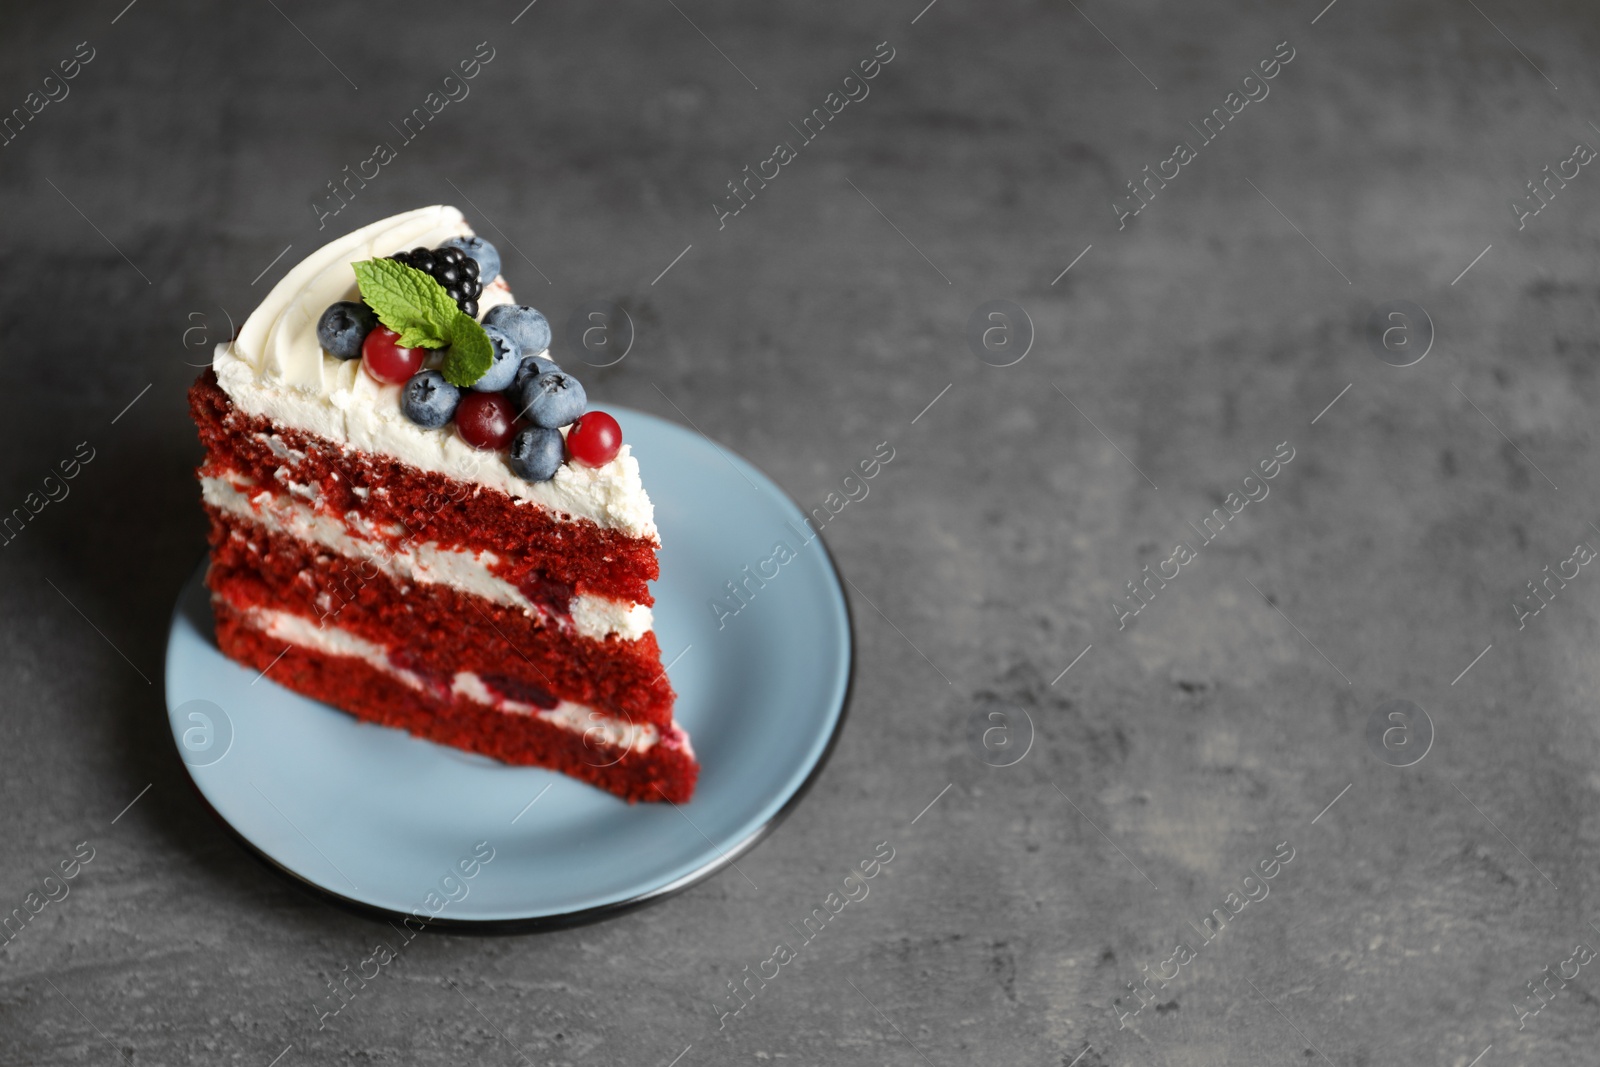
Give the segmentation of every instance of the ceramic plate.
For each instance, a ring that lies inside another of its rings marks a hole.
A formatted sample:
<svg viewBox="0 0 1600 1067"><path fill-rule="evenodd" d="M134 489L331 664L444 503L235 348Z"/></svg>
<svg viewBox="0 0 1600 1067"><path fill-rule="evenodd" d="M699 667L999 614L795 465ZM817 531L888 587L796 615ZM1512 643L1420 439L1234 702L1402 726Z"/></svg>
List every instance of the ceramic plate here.
<svg viewBox="0 0 1600 1067"><path fill-rule="evenodd" d="M202 568L182 591L173 617L166 662L166 694L173 739L202 798L241 841L276 868L340 903L391 916L427 914L432 924L485 930L552 927L598 919L685 888L735 861L791 809L820 770L842 725L851 675L852 631L838 576L821 539L810 540L796 505L761 471L701 435L647 414L611 408L640 462L662 539L654 624L678 699L675 717L689 732L703 771L689 804L628 804L579 781L542 769L511 766L372 725L285 689L222 656L215 644ZM714 597L734 606L724 585L768 560L765 579L734 615L712 609ZM773 560L780 541L794 553L786 563Z"/></svg>

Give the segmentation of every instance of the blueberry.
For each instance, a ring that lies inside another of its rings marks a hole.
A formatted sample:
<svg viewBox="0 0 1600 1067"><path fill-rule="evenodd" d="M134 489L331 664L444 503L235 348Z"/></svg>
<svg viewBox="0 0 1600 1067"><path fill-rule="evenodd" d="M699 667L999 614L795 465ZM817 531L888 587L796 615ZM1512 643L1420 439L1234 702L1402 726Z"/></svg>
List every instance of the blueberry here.
<svg viewBox="0 0 1600 1067"><path fill-rule="evenodd" d="M527 481L536 482L546 481L553 477L562 464L564 457L564 440L557 429L531 425L519 431L510 443L508 461L513 472Z"/></svg>
<svg viewBox="0 0 1600 1067"><path fill-rule="evenodd" d="M551 329L545 316L535 309L526 305L504 304L490 309L484 316L484 324L498 326L519 343L524 353L534 355L547 350L551 339Z"/></svg>
<svg viewBox="0 0 1600 1067"><path fill-rule="evenodd" d="M406 417L418 425L432 429L440 428L450 421L461 398L460 390L449 382L437 370L423 370L412 376L402 389L401 408Z"/></svg>
<svg viewBox="0 0 1600 1067"><path fill-rule="evenodd" d="M499 275L501 265L500 255L493 245L479 236L453 238L445 243L443 247L459 248L476 262L481 281L486 285Z"/></svg>
<svg viewBox="0 0 1600 1067"><path fill-rule="evenodd" d="M378 321L374 312L363 302L341 301L329 306L322 315L317 325L317 336L322 349L341 360L355 359L361 355L363 343Z"/></svg>
<svg viewBox="0 0 1600 1067"><path fill-rule="evenodd" d="M528 382L542 374L560 372L559 366L549 359L534 355L524 355L509 391L514 397L519 397Z"/></svg>
<svg viewBox="0 0 1600 1067"><path fill-rule="evenodd" d="M521 349L502 329L491 325L483 328L495 351L495 361L479 380L472 385L473 389L482 392L498 392L506 389L512 385L521 366Z"/></svg>
<svg viewBox="0 0 1600 1067"><path fill-rule="evenodd" d="M586 395L581 383L570 375L558 371L541 374L525 382L519 397L522 414L538 427L555 428L569 424L583 414L586 406Z"/></svg>

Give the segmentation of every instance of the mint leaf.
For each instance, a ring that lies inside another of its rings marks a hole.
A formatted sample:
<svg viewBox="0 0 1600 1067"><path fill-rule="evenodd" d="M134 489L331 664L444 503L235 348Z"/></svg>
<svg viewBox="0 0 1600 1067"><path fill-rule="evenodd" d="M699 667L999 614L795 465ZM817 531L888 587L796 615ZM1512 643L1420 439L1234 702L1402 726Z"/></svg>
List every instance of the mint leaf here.
<svg viewBox="0 0 1600 1067"><path fill-rule="evenodd" d="M426 273L391 259L374 259L353 263L362 298L374 311L383 325L400 334L397 344L404 347L441 348L450 343L456 316L461 314L458 307L438 282Z"/></svg>
<svg viewBox="0 0 1600 1067"><path fill-rule="evenodd" d="M440 371L451 384L465 388L478 381L494 362L494 348L480 323L463 312L436 279L422 271L391 259L375 259L353 263L362 297L386 327L400 334L396 343L403 347L448 348Z"/></svg>
<svg viewBox="0 0 1600 1067"><path fill-rule="evenodd" d="M456 314L450 325L449 347L440 369L443 376L452 384L462 388L470 387L486 373L494 362L494 348L484 329L476 320L457 309Z"/></svg>
<svg viewBox="0 0 1600 1067"><path fill-rule="evenodd" d="M395 344L400 347L436 349L444 346L444 342L438 339L437 332L430 327L417 324L413 324L399 331L400 335Z"/></svg>

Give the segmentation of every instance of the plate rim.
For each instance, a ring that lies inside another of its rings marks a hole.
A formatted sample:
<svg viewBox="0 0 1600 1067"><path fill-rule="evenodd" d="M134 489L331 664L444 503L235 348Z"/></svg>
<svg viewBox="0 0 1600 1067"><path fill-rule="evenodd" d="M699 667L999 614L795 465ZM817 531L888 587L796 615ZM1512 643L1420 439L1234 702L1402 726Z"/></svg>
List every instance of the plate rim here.
<svg viewBox="0 0 1600 1067"><path fill-rule="evenodd" d="M488 919L431 917L417 929L452 933L490 936L550 932L602 922L675 896L727 869L775 831L806 797L832 758L847 721L855 689L856 666L854 617L840 569L821 529L814 536L843 609L845 628L845 685L836 719L819 754L803 778L772 815L742 839L726 847L713 846L718 855L705 864L669 882L621 900L546 915ZM419 921L419 917L351 897L316 883L280 863L238 829L207 799L184 756L171 722L165 671L163 701L167 709L165 734L201 807L255 860L306 893L345 912L380 921ZM768 472L738 452L733 454L765 479L785 502L798 509L800 505ZM168 624L168 648L179 625L185 591L193 575L181 586ZM695 431L660 416L613 404L611 408L655 420L684 432ZM209 565L209 551L201 558L200 570ZM699 434L720 451L724 447Z"/></svg>

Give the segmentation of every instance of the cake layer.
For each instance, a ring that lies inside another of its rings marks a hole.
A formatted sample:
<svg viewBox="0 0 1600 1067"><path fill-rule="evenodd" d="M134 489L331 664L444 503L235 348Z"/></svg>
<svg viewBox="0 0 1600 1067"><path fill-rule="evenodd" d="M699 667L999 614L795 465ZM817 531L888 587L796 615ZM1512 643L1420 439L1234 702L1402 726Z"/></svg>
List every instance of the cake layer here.
<svg viewBox="0 0 1600 1067"><path fill-rule="evenodd" d="M431 542L442 547L496 555L495 573L533 600L552 604L565 614L572 596L590 595L649 606L653 601L647 583L659 576L654 539L638 537L582 519L574 520L488 486L455 480L376 454L366 453L239 411L208 370L190 390L190 408L208 455L200 477L226 478L279 487L323 514L339 517L355 512L374 528L397 531L413 542ZM485 454L485 463L503 463L500 456Z"/></svg>
<svg viewBox="0 0 1600 1067"><path fill-rule="evenodd" d="M670 725L674 693L662 667L657 639L650 631L633 640L584 637L575 628L552 625L540 614L494 602L446 584L403 582L385 570L328 551L320 546L209 505L212 553L207 585L236 608L282 610L324 625L333 625L384 649L395 664L433 678L448 678L463 670L498 680L502 686L601 709L640 724Z"/></svg>
<svg viewBox="0 0 1600 1067"><path fill-rule="evenodd" d="M201 477L202 501L218 510L277 533L317 544L349 560L351 570L363 574L376 567L401 583L445 584L465 593L540 615L547 624L575 630L579 635L600 640L613 635L632 641L650 631L653 619L650 607L588 594L571 596L565 613L558 604L537 602L494 571L501 562L492 552L445 548L432 542L419 542L400 529L380 529L355 511L338 518L315 510L276 483L270 486L245 485L242 476L230 471L225 477Z"/></svg>
<svg viewBox="0 0 1600 1067"><path fill-rule="evenodd" d="M688 801L699 772L686 735L676 724L637 727L568 704L545 709L500 697L471 672L456 672L446 685L389 663L379 647L337 627L318 627L275 612L240 611L226 601L213 598L217 640L224 654L263 672L273 681L367 720L513 764L542 766L560 771L631 801Z"/></svg>

